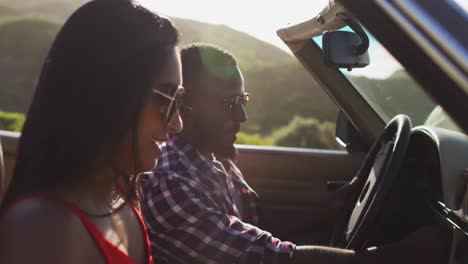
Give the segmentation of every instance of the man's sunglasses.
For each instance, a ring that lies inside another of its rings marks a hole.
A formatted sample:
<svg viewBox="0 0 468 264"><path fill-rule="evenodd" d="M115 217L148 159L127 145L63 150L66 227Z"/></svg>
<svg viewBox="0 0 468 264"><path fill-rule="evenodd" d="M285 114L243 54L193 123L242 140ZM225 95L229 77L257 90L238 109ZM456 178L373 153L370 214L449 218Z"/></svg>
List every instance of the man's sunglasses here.
<svg viewBox="0 0 468 264"><path fill-rule="evenodd" d="M183 99L186 93L184 87L180 86L177 87L172 95L167 94L157 89L152 89L153 92L160 96L169 101L170 102L166 105L162 105L161 108L161 113L163 113L165 117L165 121L170 124L176 118L177 118L179 111L179 109L182 104Z"/></svg>
<svg viewBox="0 0 468 264"><path fill-rule="evenodd" d="M230 111L237 105L239 105L246 106L249 101L251 100L251 95L250 97L249 93L243 93L245 94L235 96L228 98L224 99L223 102L224 103L226 107L226 111Z"/></svg>

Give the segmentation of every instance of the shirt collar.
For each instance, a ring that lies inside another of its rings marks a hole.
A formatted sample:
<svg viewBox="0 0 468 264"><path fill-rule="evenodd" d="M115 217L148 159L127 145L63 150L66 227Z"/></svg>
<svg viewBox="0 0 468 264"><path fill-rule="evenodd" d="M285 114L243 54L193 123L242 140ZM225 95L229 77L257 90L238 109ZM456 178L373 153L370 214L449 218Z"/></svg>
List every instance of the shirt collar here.
<svg viewBox="0 0 468 264"><path fill-rule="evenodd" d="M179 161L185 164L187 168L195 168L198 172L199 177L207 177L211 180L215 180L214 176L220 173L222 173L212 166L212 161L200 153L193 145L189 143L179 134L169 134L167 142L167 147L171 149L177 153L179 157Z"/></svg>

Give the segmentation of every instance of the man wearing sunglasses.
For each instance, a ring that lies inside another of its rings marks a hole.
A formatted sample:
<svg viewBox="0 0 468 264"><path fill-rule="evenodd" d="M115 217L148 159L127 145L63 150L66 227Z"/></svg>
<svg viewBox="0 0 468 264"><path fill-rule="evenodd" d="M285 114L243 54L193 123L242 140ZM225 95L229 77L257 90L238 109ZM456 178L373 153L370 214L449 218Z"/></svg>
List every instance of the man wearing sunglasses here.
<svg viewBox="0 0 468 264"><path fill-rule="evenodd" d="M262 259L269 263L287 263L292 253L294 245L289 242L282 242L266 232L254 226L259 221L256 212L256 194L243 179L241 172L232 161L236 154L234 143L241 124L248 119L244 106L252 99L245 90L243 76L232 55L217 47L201 44L194 44L181 50L184 86L186 94L180 109L184 127L183 131L178 134L170 135L159 159L153 175L146 175L140 185L142 197L142 211L148 227L156 261L166 260L170 263L262 263Z"/></svg>
<svg viewBox="0 0 468 264"><path fill-rule="evenodd" d="M310 246L295 247L293 243L280 241L269 233L256 227L258 220L256 213L257 195L243 179L241 172L232 161L236 154L234 143L241 124L248 119L244 107L250 100L249 94L245 92L243 76L231 54L217 47L201 44L195 44L184 48L181 52L184 85L186 90L185 98L179 104L184 127L182 132L170 135L164 146L153 174L146 174L140 184L142 210L148 230L156 262L161 263L281 263L321 263L350 263L356 253L352 251ZM360 256L360 263L375 263L391 256L406 256L406 253L399 253L401 248L389 247L380 256L380 251L371 252L369 256ZM416 236L416 244L423 239L432 237Z"/></svg>

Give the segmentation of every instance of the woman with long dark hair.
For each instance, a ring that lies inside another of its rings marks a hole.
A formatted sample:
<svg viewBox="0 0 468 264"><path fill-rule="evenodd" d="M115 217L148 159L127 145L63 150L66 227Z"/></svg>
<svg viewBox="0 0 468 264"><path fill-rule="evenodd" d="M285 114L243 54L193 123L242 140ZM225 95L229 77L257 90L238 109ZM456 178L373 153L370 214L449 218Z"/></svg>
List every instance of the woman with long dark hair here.
<svg viewBox="0 0 468 264"><path fill-rule="evenodd" d="M135 189L138 173L152 169L160 152L158 145L165 140L167 133L181 131L182 125L178 112L179 100L183 93L180 60L177 49L178 31L169 19L158 16L130 0L95 0L84 5L68 19L58 34L44 63L36 90L19 143L16 165L12 181L4 201L0 218L0 263L152 263L148 236L140 216L132 201L137 198Z"/></svg>

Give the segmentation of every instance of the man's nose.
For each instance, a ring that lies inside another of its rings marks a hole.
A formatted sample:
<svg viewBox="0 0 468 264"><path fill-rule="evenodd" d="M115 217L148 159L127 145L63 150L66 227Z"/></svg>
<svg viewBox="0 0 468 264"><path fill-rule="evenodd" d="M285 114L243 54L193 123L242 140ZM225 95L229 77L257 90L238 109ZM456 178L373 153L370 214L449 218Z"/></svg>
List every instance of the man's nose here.
<svg viewBox="0 0 468 264"><path fill-rule="evenodd" d="M179 113L177 113L177 115L172 121L168 123L168 132L171 133L176 133L180 132L183 128L183 122Z"/></svg>
<svg viewBox="0 0 468 264"><path fill-rule="evenodd" d="M237 121L242 123L247 121L248 117L244 106L241 104L237 106L236 106L232 109L233 113L233 117L234 121Z"/></svg>

